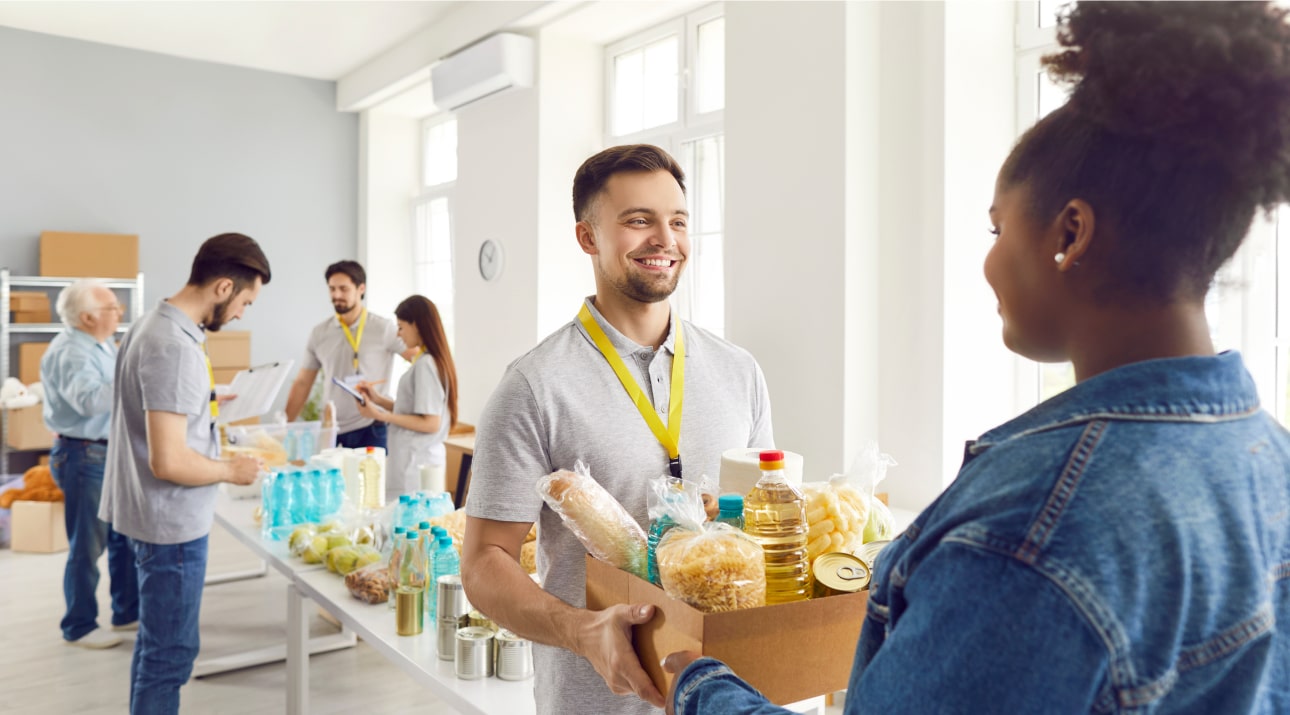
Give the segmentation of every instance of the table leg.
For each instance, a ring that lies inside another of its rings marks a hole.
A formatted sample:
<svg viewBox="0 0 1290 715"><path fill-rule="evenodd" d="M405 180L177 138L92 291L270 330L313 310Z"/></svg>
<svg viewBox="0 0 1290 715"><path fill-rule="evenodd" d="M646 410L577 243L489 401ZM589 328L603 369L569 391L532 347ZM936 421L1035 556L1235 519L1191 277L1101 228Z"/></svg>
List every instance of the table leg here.
<svg viewBox="0 0 1290 715"><path fill-rule="evenodd" d="M306 643L309 632L309 618L305 603L306 599L292 582L287 585L287 711L288 715L304 715L308 713L309 657Z"/></svg>

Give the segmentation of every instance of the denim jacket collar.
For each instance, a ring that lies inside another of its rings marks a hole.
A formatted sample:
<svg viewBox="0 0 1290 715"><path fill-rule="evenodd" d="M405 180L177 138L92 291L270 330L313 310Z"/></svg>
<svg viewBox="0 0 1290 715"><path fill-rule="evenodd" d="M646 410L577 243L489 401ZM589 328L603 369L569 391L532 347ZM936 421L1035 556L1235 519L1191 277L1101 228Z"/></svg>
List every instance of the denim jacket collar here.
<svg viewBox="0 0 1290 715"><path fill-rule="evenodd" d="M1259 410L1257 390L1237 351L1229 351L1210 357L1190 357L1149 360L1120 367L1095 376L1048 400L1015 419L988 432L967 445L966 456L974 456L993 446L1015 438L1095 419L1206 422L1242 417Z"/></svg>

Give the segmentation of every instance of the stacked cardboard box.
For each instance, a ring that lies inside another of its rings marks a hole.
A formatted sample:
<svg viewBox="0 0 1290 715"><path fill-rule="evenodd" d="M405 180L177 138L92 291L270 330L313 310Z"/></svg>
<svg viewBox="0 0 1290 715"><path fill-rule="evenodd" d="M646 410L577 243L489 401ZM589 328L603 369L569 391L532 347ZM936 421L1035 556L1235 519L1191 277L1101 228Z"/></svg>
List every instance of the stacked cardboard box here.
<svg viewBox="0 0 1290 715"><path fill-rule="evenodd" d="M17 378L26 386L41 381L40 368L41 361L50 343L46 342L21 343L18 347L19 353Z"/></svg>
<svg viewBox="0 0 1290 715"><path fill-rule="evenodd" d="M15 552L52 553L68 550L68 543L64 520L64 502L29 501L19 500L12 503L11 522L11 550Z"/></svg>
<svg viewBox="0 0 1290 715"><path fill-rule="evenodd" d="M42 414L43 404L37 404L28 407L3 410L3 418L7 423L7 443L10 448L18 450L39 450L52 448L54 435L44 424Z"/></svg>
<svg viewBox="0 0 1290 715"><path fill-rule="evenodd" d="M51 317L51 306L49 296L43 292L11 291L9 307L12 315L11 322L18 324L35 324L52 322Z"/></svg>
<svg viewBox="0 0 1290 715"><path fill-rule="evenodd" d="M138 239L137 235L79 233L44 231L40 239L40 274L44 276L65 277L135 278L138 273Z"/></svg>
<svg viewBox="0 0 1290 715"><path fill-rule="evenodd" d="M206 333L206 347L214 374L216 385L226 385L231 383L237 372L248 369L251 365L251 335L249 331L221 331ZM258 419L242 420L234 424L257 423Z"/></svg>

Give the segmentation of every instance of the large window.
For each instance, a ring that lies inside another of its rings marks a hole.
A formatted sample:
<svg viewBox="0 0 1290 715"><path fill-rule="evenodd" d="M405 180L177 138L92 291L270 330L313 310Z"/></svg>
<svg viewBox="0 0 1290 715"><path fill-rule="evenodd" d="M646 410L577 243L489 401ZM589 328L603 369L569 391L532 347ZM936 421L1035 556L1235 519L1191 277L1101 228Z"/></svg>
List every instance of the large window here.
<svg viewBox="0 0 1290 715"><path fill-rule="evenodd" d="M691 250L687 268L672 302L680 316L720 335L724 333L724 143L721 124L724 105L724 20L721 5L712 5L609 45L605 53L607 86L606 145L650 142L666 150L676 158L686 172Z"/></svg>
<svg viewBox="0 0 1290 715"><path fill-rule="evenodd" d="M421 177L421 190L414 204L414 228L413 257L416 291L432 300L439 310L450 346L454 339L454 278L452 264L452 193L457 175L457 138L455 117L437 116L426 121L422 130Z"/></svg>
<svg viewBox="0 0 1290 715"><path fill-rule="evenodd" d="M1290 426L1290 242L1290 212L1282 211L1274 218L1258 216L1246 240L1233 258L1219 271L1204 306L1216 350L1240 350L1258 387L1263 406ZM1019 134L1066 101L1065 90L1051 82L1040 68L1040 57L1057 50L1055 31L1057 14L1065 4L1057 0L1032 0L1018 3L1017 42L1017 125ZM1073 386L1075 377L1070 364L1038 364L1018 357L1017 406L1019 411Z"/></svg>

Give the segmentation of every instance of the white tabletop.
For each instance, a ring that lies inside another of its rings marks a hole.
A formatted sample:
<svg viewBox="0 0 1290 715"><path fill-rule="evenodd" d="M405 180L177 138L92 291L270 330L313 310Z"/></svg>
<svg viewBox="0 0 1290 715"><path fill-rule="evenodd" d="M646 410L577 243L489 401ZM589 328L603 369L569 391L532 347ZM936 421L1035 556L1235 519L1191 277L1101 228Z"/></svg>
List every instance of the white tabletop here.
<svg viewBox="0 0 1290 715"><path fill-rule="evenodd" d="M215 519L240 542L271 566L289 579L293 579L297 573L325 570L325 564L306 564L300 559L290 555L287 542L267 540L261 536L260 527L254 520L254 511L260 504L259 499L232 499L221 491L216 500Z"/></svg>

